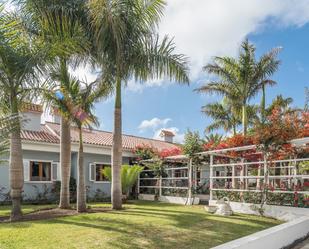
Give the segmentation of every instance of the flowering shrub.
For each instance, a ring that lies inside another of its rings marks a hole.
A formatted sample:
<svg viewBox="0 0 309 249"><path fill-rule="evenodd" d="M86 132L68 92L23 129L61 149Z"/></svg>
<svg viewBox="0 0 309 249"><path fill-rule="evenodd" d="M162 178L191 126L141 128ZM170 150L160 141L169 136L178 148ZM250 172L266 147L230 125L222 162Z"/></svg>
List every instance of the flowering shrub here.
<svg viewBox="0 0 309 249"><path fill-rule="evenodd" d="M171 156L181 155L182 153L182 152L181 148L180 148L176 147L178 148L169 149L165 149L160 152L159 153L159 157L162 158L168 157Z"/></svg>
<svg viewBox="0 0 309 249"><path fill-rule="evenodd" d="M136 148L132 151L136 156L137 154L137 160L145 160L150 159L158 155L158 151L154 148L150 146L146 145L139 145L135 147Z"/></svg>
<svg viewBox="0 0 309 249"><path fill-rule="evenodd" d="M259 150L269 155L273 158L282 159L288 155L294 155L299 152L289 143L290 140L303 137L309 135L309 114L306 112L299 113L297 112L289 112L287 113L278 108L273 110L271 115L267 117L266 121L263 123L256 123L255 128L254 143L257 144Z"/></svg>

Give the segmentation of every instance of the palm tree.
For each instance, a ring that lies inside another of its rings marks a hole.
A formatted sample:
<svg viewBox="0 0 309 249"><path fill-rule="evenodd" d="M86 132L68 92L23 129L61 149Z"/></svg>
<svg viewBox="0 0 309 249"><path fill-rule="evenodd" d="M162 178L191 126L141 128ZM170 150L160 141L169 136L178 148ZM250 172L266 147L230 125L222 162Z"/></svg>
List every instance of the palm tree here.
<svg viewBox="0 0 309 249"><path fill-rule="evenodd" d="M19 30L20 24L19 20L15 14L9 15L3 12L3 8L0 11L0 91L1 100L0 107L2 113L16 117L18 117L24 102L29 101L33 95L33 87L37 84L36 80L39 72L38 68L39 54L36 46L29 46L28 41L29 37L25 37ZM12 203L11 220L16 220L20 218L22 214L21 207L22 190L24 181L23 176L23 169L22 152L20 130L21 132L21 123L16 121L14 129L10 131L10 154L9 161L11 197Z"/></svg>
<svg viewBox="0 0 309 249"><path fill-rule="evenodd" d="M232 101L225 96L221 102L211 103L206 105L202 107L202 112L213 119L213 123L208 126L205 131L206 133L222 128L227 132L231 132L232 130L233 135L237 135L237 128L241 123L241 103L237 100ZM259 107L255 105L247 105L246 110L248 121L248 125L254 124L258 117L257 113L259 109Z"/></svg>
<svg viewBox="0 0 309 249"><path fill-rule="evenodd" d="M202 112L213 119L213 121L210 125L206 127L205 132L208 133L218 129L222 128L227 132L232 131L235 136L237 132L237 126L241 123L233 111L232 112L233 107L227 103L224 103L224 101L215 103L210 103L202 107Z"/></svg>
<svg viewBox="0 0 309 249"><path fill-rule="evenodd" d="M241 45L240 53L237 59L229 57L215 57L212 63L205 66L204 70L209 73L217 75L220 80L211 82L196 90L200 92L213 93L221 94L234 101L237 100L241 102L243 134L245 135L247 131L248 123L247 107L248 103L260 90L265 88L268 85L274 85L276 82L268 78L275 73L279 66L280 62L277 58L280 48L275 48L261 57L260 60L256 61L255 54L255 47L246 40ZM263 106L261 110L265 110ZM265 103L265 97L263 99ZM264 105L262 101L262 106Z"/></svg>
<svg viewBox="0 0 309 249"><path fill-rule="evenodd" d="M17 128L18 128L21 121L21 118L17 115L0 115L0 158L5 158L9 153L9 148L10 144L9 143L9 137L12 132ZM6 162L8 161L0 159L0 164Z"/></svg>
<svg viewBox="0 0 309 249"><path fill-rule="evenodd" d="M91 33L91 28L88 24L87 20L87 9L84 0L55 1L33 0L24 0L21 8L25 15L25 27L32 37L32 41L39 44L45 49L46 55L46 63L59 68L62 74L62 78L58 83L61 89L62 84L69 84L68 71L70 65L78 65L79 62L87 57L91 50ZM69 187L71 163L71 154L70 123L66 116L61 116L60 149L61 179L61 190L59 207L65 209L70 207L70 196Z"/></svg>
<svg viewBox="0 0 309 249"><path fill-rule="evenodd" d="M58 83L53 91L47 90L45 93L45 97L52 106L70 123L76 124L79 134L78 170L77 193L77 212L86 212L86 195L85 176L84 163L83 140L83 135L82 130L84 126L90 130L92 125L98 126L99 124L98 120L94 113L94 104L100 100L109 96L112 91L111 84L105 84L96 81L89 84L83 83L79 80L71 75L65 70L61 71L62 66L60 69L55 68L52 72L52 81L60 82L65 76L66 80L62 81L61 88Z"/></svg>
<svg viewBox="0 0 309 249"><path fill-rule="evenodd" d="M213 143L214 145L218 145L223 139L223 135L221 135L217 133L213 134L215 133L211 133L211 134L205 136L205 139L206 143Z"/></svg>
<svg viewBox="0 0 309 249"><path fill-rule="evenodd" d="M275 99L274 98L271 104L267 109L266 107L265 113L268 115L270 115L275 108L279 108L282 109L283 112L292 112L297 110L292 108L289 106L293 103L293 99L289 97L288 98L284 98L281 94L279 95L277 95Z"/></svg>
<svg viewBox="0 0 309 249"><path fill-rule="evenodd" d="M150 79L166 76L179 82L188 82L186 58L182 55L174 54L175 47L172 41L166 37L160 42L155 30L164 9L165 1L161 0L134 0L130 1L120 0L111 1L107 0L89 0L90 13L96 33L96 38L98 50L98 62L101 66L103 75L110 74L115 80L115 100L112 161L112 205L114 209L122 209L122 200L120 171L122 163L122 149L121 92L122 88L128 80L133 78L143 81Z"/></svg>

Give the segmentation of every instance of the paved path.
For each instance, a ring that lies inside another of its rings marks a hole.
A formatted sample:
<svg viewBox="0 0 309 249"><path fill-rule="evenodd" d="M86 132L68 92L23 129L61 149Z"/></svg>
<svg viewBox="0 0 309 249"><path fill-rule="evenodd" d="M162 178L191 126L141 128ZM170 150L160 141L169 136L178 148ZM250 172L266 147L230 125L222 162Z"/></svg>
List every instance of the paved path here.
<svg viewBox="0 0 309 249"><path fill-rule="evenodd" d="M294 249L309 249L309 238L307 239L293 248Z"/></svg>

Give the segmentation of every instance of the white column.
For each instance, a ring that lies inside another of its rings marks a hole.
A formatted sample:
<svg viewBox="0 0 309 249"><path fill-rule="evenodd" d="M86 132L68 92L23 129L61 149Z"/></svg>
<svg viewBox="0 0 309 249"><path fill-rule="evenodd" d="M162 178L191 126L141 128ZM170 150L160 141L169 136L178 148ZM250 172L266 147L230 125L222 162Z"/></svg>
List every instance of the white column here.
<svg viewBox="0 0 309 249"><path fill-rule="evenodd" d="M240 188L243 189L245 189L245 180L244 182L245 171L244 158L242 158L241 161L241 168L242 166L240 176L241 176L240 180L241 184Z"/></svg>
<svg viewBox="0 0 309 249"><path fill-rule="evenodd" d="M236 177L235 179L236 175L236 168L234 164L232 167L232 188L235 189L237 188L236 183Z"/></svg>
<svg viewBox="0 0 309 249"><path fill-rule="evenodd" d="M192 193L192 160L190 157L188 168L188 198L189 200L188 205L189 205L193 204L191 203Z"/></svg>
<svg viewBox="0 0 309 249"><path fill-rule="evenodd" d="M160 174L159 181L159 197L163 196L162 195L162 177Z"/></svg>
<svg viewBox="0 0 309 249"><path fill-rule="evenodd" d="M210 155L210 200L213 200L213 191L212 193L213 185L213 178L211 177L215 176L213 174L213 155Z"/></svg>

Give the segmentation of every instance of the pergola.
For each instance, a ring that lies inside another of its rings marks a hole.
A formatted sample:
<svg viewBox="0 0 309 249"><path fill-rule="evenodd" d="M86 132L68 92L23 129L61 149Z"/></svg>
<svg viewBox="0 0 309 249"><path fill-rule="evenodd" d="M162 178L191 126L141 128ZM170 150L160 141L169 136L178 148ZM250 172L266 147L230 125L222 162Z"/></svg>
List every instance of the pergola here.
<svg viewBox="0 0 309 249"><path fill-rule="evenodd" d="M301 165L305 163L309 163L309 158L290 158L282 160L266 160L262 157L260 152L256 151L256 145L248 145L239 147L229 148L202 152L196 154L199 159L199 164L194 164L188 156L184 155L171 156L164 158L166 175L155 177L151 176L145 177L145 173L154 171L148 168L142 172L139 179L139 193L143 193L145 189L150 189L157 190L159 197L165 195L164 190L174 190L175 193L178 190L186 191L185 197L189 200L194 197L200 184L206 182L209 186L209 201L218 198L217 193L239 192L239 194L260 192L267 186L272 193L285 194L293 194L296 190L298 194L309 195L308 189L301 188L305 183L308 184L309 178L308 172L302 172L299 170ZM307 146L309 143L309 137L298 139L290 141L294 146L299 147ZM152 181L152 184L146 184L145 181ZM191 205L191 200L187 202ZM183 173L179 174L180 170Z"/></svg>

